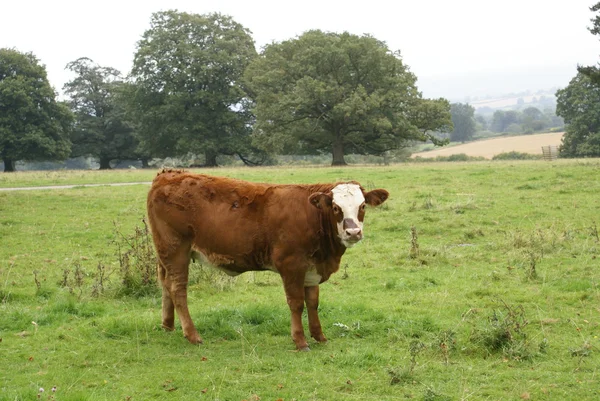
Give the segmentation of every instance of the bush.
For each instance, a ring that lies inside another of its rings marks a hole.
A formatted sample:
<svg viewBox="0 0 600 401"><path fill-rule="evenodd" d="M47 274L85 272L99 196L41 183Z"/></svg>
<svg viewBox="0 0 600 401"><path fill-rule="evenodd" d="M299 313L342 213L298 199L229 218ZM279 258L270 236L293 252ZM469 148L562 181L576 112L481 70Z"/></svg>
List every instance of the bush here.
<svg viewBox="0 0 600 401"><path fill-rule="evenodd" d="M495 155L491 160L535 160L542 159L543 155L536 155L527 153L512 151L510 152L506 152Z"/></svg>
<svg viewBox="0 0 600 401"><path fill-rule="evenodd" d="M438 156L434 158L429 158L417 157L411 160L413 161L418 162L457 162L476 161L480 161L487 160L483 157L479 156L469 156L464 153L459 153L461 154L457 154L446 156Z"/></svg>
<svg viewBox="0 0 600 401"><path fill-rule="evenodd" d="M115 222L115 231L116 235L115 244L117 248L117 254L119 258L119 273L121 281L121 287L118 292L122 295L139 297L149 295L158 294L158 287L156 283L156 269L158 261L146 221L142 218L143 227L136 226L133 234L128 236L123 234Z"/></svg>

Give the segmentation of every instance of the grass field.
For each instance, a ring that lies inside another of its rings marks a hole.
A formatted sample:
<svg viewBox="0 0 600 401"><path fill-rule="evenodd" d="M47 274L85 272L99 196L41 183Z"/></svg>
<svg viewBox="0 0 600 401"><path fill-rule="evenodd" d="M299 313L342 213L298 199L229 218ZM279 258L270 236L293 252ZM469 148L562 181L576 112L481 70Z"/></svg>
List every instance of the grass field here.
<svg viewBox="0 0 600 401"><path fill-rule="evenodd" d="M137 296L125 290L117 251L128 247L120 235L132 236L144 216L147 185L0 192L0 400L399 400L595 400L599 398L600 272L599 264L600 160L567 161L553 161L408 164L384 167L276 169L222 169L209 172L256 181L306 183L357 179L366 187L385 187L392 195L383 207L367 210L364 241L346 253L342 269L321 287L321 319L328 344L310 342L312 353L295 352L289 333L289 314L279 277L272 273L248 273L232 280L202 266L193 265L190 293L190 312L206 343L193 347L182 336L180 328L171 334L160 329L160 294L155 288ZM0 187L17 186L150 181L156 172L138 170L121 172L66 172L2 174Z"/></svg>

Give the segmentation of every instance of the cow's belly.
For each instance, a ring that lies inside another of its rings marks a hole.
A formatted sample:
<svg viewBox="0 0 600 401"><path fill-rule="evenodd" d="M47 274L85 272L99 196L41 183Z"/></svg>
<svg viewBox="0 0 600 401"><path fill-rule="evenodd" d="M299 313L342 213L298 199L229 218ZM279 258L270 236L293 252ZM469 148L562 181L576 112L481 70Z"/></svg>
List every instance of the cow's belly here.
<svg viewBox="0 0 600 401"><path fill-rule="evenodd" d="M268 270L279 273L275 267L271 265L251 266L247 266L237 263L233 258L226 256L213 253L206 253L195 250L192 253L192 258L208 264L225 273L232 277L248 271L261 271ZM316 286L320 284L322 277L314 266L311 266L305 274L304 285L306 287Z"/></svg>
<svg viewBox="0 0 600 401"><path fill-rule="evenodd" d="M192 252L192 259L201 261L231 276L235 276L248 271L259 271L270 270L276 272L278 271L272 266L268 265L264 265L256 260L249 261L239 260L231 256L219 254L212 252L202 251L195 249Z"/></svg>

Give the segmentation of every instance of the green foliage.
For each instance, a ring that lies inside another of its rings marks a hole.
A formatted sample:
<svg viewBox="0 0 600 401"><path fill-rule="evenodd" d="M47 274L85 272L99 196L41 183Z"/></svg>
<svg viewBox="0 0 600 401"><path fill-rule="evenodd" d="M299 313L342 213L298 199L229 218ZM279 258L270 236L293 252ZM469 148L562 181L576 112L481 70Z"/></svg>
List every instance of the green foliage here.
<svg viewBox="0 0 600 401"><path fill-rule="evenodd" d="M600 86L600 66L578 66L578 72L588 77L595 85ZM600 2L599 2L590 7L591 12L596 12L598 13L592 20L593 26L589 28L590 32L594 35L600 36Z"/></svg>
<svg viewBox="0 0 600 401"><path fill-rule="evenodd" d="M4 163L4 171L14 171L15 162L21 160L62 160L68 157L70 150L69 134L73 117L67 106L56 101L56 94L48 81L45 68L32 53L22 53L13 49L1 48L0 53L0 158Z"/></svg>
<svg viewBox="0 0 600 401"><path fill-rule="evenodd" d="M566 131L559 149L561 157L600 157L600 106L600 86L596 85L585 75L580 73L572 79L567 87L557 91L557 112L567 123Z"/></svg>
<svg viewBox="0 0 600 401"><path fill-rule="evenodd" d="M468 104L458 103L453 103L450 110L452 118L452 122L454 128L450 135L450 140L454 142L466 142L472 138L476 130L476 124L474 116L475 108Z"/></svg>
<svg viewBox="0 0 600 401"><path fill-rule="evenodd" d="M69 104L76 117L76 123L71 138L73 144L71 157L88 156L98 157L100 164L100 169L110 169L110 160L119 159L137 159L135 152L137 145L132 126L125 120L125 108L124 85L120 72L113 68L100 66L88 58L80 58L67 64L67 69L76 74L75 78L65 84L64 89L66 95L70 97Z"/></svg>
<svg viewBox="0 0 600 401"><path fill-rule="evenodd" d="M131 75L133 80L130 95L131 112L138 124L142 150L156 157L181 156L189 152L205 156L204 165L215 166L217 154L237 155L248 163L262 162L265 155L251 146L249 135L254 116L250 113L251 100L241 81L242 75L247 66L256 55L254 43L249 31L231 18L217 13L202 15L171 11L153 13L150 26L138 44Z"/></svg>
<svg viewBox="0 0 600 401"><path fill-rule="evenodd" d="M513 124L516 124L519 120L519 115L517 111L513 110L506 111L498 110L494 112L491 127L492 131L497 132L508 132L509 127Z"/></svg>
<svg viewBox="0 0 600 401"><path fill-rule="evenodd" d="M390 51L386 44L368 35L359 36L348 33L328 33L313 29L294 39L267 45L260 56L249 65L244 76L256 102L255 112L257 119L253 143L270 152L295 153L329 153L333 154L332 165L346 164L344 157L348 153L380 155L387 151L403 147L411 140L437 139L430 132L447 129L450 124L448 103L445 99L423 100L417 89L415 76L401 60L400 53Z"/></svg>
<svg viewBox="0 0 600 401"><path fill-rule="evenodd" d="M537 155L521 152L511 151L509 152L504 152L493 156L492 160L537 160L542 158L542 155Z"/></svg>
<svg viewBox="0 0 600 401"><path fill-rule="evenodd" d="M469 156L464 153L458 153L460 154L455 154L447 156L437 156L434 158L429 158L417 157L412 160L418 162L432 162L430 161L439 162L457 162L476 161L480 161L487 160L483 157L479 156Z"/></svg>

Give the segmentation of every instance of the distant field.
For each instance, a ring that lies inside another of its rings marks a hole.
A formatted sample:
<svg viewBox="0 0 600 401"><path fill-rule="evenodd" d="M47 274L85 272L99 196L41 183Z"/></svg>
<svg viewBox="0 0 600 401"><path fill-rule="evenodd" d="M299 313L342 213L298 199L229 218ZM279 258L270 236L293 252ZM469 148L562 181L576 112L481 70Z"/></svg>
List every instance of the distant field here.
<svg viewBox="0 0 600 401"><path fill-rule="evenodd" d="M546 146L550 145L559 146L564 132L559 133L551 133L531 135L525 135L510 137L495 138L467 143L460 145L448 147L444 147L430 151L416 153L411 156L413 157L434 158L438 156L447 156L464 153L469 156L480 156L489 159L498 154L513 151L532 154L542 154L542 146Z"/></svg>

